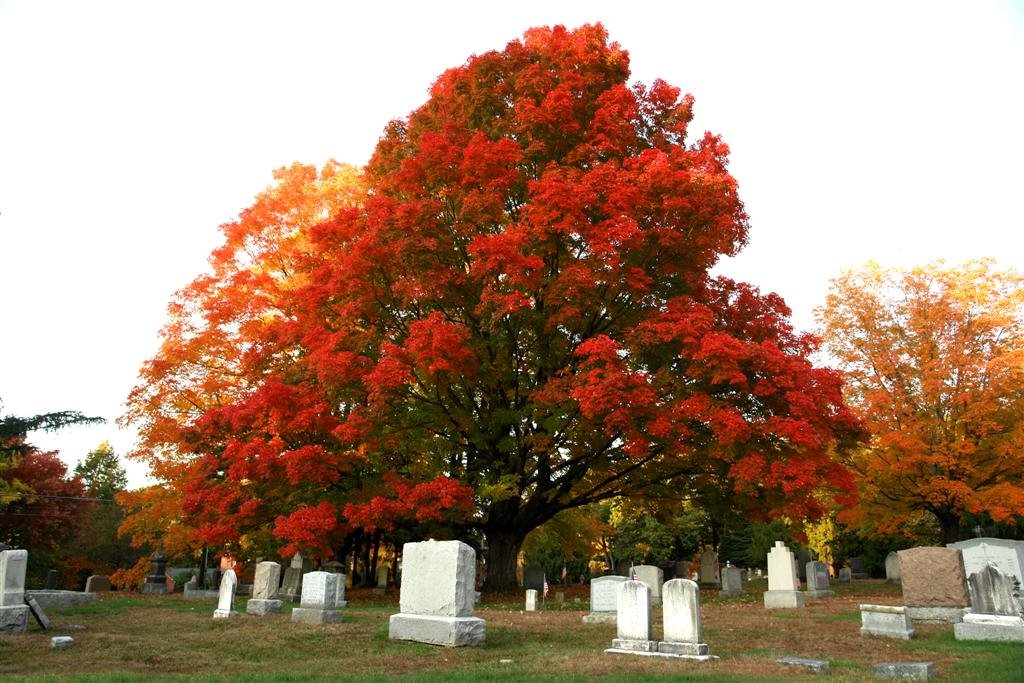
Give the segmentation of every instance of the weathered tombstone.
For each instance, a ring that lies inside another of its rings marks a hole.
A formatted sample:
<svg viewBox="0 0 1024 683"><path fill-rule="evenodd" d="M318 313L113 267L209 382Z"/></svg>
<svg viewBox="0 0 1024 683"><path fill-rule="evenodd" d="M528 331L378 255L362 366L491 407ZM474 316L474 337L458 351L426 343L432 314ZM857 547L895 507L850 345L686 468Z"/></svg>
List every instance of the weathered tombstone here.
<svg viewBox="0 0 1024 683"><path fill-rule="evenodd" d="M996 566L1003 574L1012 576L1024 587L1024 541L983 537L947 544L947 547L961 549L966 574L970 575L981 571L989 564Z"/></svg>
<svg viewBox="0 0 1024 683"><path fill-rule="evenodd" d="M25 601L26 605L28 606L32 615L43 630L48 630L51 628L51 624L48 618L45 614L43 610L34 597L26 594Z"/></svg>
<svg viewBox="0 0 1024 683"><path fill-rule="evenodd" d="M526 590L525 603L525 611L537 611L537 605L538 591L533 589Z"/></svg>
<svg viewBox="0 0 1024 683"><path fill-rule="evenodd" d="M798 578L802 581L807 581L807 576L806 571L808 561L809 563L812 559L811 553L805 548L798 548L798 550L794 553L796 561Z"/></svg>
<svg viewBox="0 0 1024 683"><path fill-rule="evenodd" d="M908 640L915 634L912 621L904 606L893 606L862 604L860 606L862 626L859 632L863 635L868 635Z"/></svg>
<svg viewBox="0 0 1024 683"><path fill-rule="evenodd" d="M770 609L781 608L804 608L804 595L799 589L799 581L796 575L793 555L782 541L777 541L767 556L768 572L768 590L763 594L765 607Z"/></svg>
<svg viewBox="0 0 1024 683"><path fill-rule="evenodd" d="M44 584L44 590L52 590L56 589L57 585L58 577L58 572L54 569L50 569L47 573Z"/></svg>
<svg viewBox="0 0 1024 683"><path fill-rule="evenodd" d="M895 583L900 581L900 571L898 555L894 550L885 557L885 565L886 579L888 582Z"/></svg>
<svg viewBox="0 0 1024 683"><path fill-rule="evenodd" d="M376 576L376 585L373 590L374 593L379 594L384 594L387 589L389 577L389 568L385 566L377 567Z"/></svg>
<svg viewBox="0 0 1024 683"><path fill-rule="evenodd" d="M459 541L430 541L407 543L403 546L403 566L400 591L400 613L391 615L389 622L389 635L390 639L409 640L447 646L479 645L485 641L486 627L484 620L474 616L476 552L469 546Z"/></svg>
<svg viewBox="0 0 1024 683"><path fill-rule="evenodd" d="M583 623L614 623L616 620L618 587L628 579L622 576L602 576L590 580L590 613L582 618Z"/></svg>
<svg viewBox="0 0 1024 683"><path fill-rule="evenodd" d="M29 608L25 603L25 578L28 553L25 549L0 550L0 632L23 632L27 631Z"/></svg>
<svg viewBox="0 0 1024 683"><path fill-rule="evenodd" d="M849 559L852 578L859 579L867 578L868 576L865 570L864 559L860 556L856 556Z"/></svg>
<svg viewBox="0 0 1024 683"><path fill-rule="evenodd" d="M876 678L889 678L905 680L930 680L934 672L933 662L898 662L896 663L882 663L874 665L874 670Z"/></svg>
<svg viewBox="0 0 1024 683"><path fill-rule="evenodd" d="M281 567L279 563L271 561L265 561L257 564L255 571L251 598L246 602L246 613L256 615L264 615L270 613L278 613L282 611L283 600L277 599L278 587L280 579Z"/></svg>
<svg viewBox="0 0 1024 683"><path fill-rule="evenodd" d="M657 648L659 653L677 655L692 659L706 660L710 658L708 645L702 641L700 601L700 591L697 583L684 579L675 579L663 584L663 641L659 642Z"/></svg>
<svg viewBox="0 0 1024 683"><path fill-rule="evenodd" d="M727 564L725 568L721 573L721 588L719 595L723 597L736 597L744 594L742 573L740 569Z"/></svg>
<svg viewBox="0 0 1024 683"><path fill-rule="evenodd" d="M972 612L964 615L961 623L954 624L954 632L957 640L979 640L1024 642L1024 618L1021 613L1021 609L1014 595L1014 577L1004 574L998 567L990 564L980 571L972 574L969 578L970 593Z"/></svg>
<svg viewBox="0 0 1024 683"><path fill-rule="evenodd" d="M289 567L285 568L284 577L278 594L281 599L293 602L300 599L301 593L301 587L304 574L312 570L312 562L305 559L300 553L296 553L292 558Z"/></svg>
<svg viewBox="0 0 1024 683"><path fill-rule="evenodd" d="M108 576L98 575L93 575L87 578L85 592L90 593L107 592L111 591L111 584Z"/></svg>
<svg viewBox="0 0 1024 683"><path fill-rule="evenodd" d="M938 623L956 623L960 621L965 607L971 605L961 551L956 548L928 547L917 547L898 552L904 603L911 618L915 621Z"/></svg>
<svg viewBox="0 0 1024 683"><path fill-rule="evenodd" d="M652 639L651 604L650 588L645 582L637 580L627 580L619 585L617 599L617 636L612 642L612 648L604 651L608 653L646 653L657 652L658 642Z"/></svg>
<svg viewBox="0 0 1024 683"><path fill-rule="evenodd" d="M805 595L812 598L829 597L834 595L834 591L830 590L829 581L829 570L827 564L817 561L811 561L806 563L807 588Z"/></svg>
<svg viewBox="0 0 1024 683"><path fill-rule="evenodd" d="M142 588L143 594L167 594L167 580L166 571L167 559L161 550L157 550L152 557L151 572L146 578Z"/></svg>
<svg viewBox="0 0 1024 683"><path fill-rule="evenodd" d="M542 591L545 578L545 572L542 566L529 566L524 569L523 587L528 590L530 589Z"/></svg>
<svg viewBox="0 0 1024 683"><path fill-rule="evenodd" d="M335 609L342 609L347 606L347 602L345 599L345 592L347 580L346 574L336 573L336 576L338 576L335 594Z"/></svg>
<svg viewBox="0 0 1024 683"><path fill-rule="evenodd" d="M632 570L637 580L641 581L647 584L650 590L652 604L661 604L661 588L664 582L663 577L663 572L659 567L650 565L635 565Z"/></svg>
<svg viewBox="0 0 1024 683"><path fill-rule="evenodd" d="M839 583L850 583L852 580L852 573L851 569L847 567L844 567L839 570L838 574L837 579Z"/></svg>
<svg viewBox="0 0 1024 683"><path fill-rule="evenodd" d="M718 553L708 548L701 553L701 560L699 574L699 582L701 585L717 587L721 585L721 579L718 561Z"/></svg>
<svg viewBox="0 0 1024 683"><path fill-rule="evenodd" d="M51 649L63 649L72 646L75 642L73 638L69 636L55 636L51 638Z"/></svg>
<svg viewBox="0 0 1024 683"><path fill-rule="evenodd" d="M338 622L342 621L342 612L339 608L344 606L344 601L339 599L339 592L344 592L344 575L330 572L316 571L305 574L302 580L302 590L300 606L292 609L292 622L321 625L327 623Z"/></svg>
<svg viewBox="0 0 1024 683"><path fill-rule="evenodd" d="M234 609L234 600L237 587L237 578L233 569L224 570L221 580L219 590L218 605L213 615L213 619L230 618L238 614Z"/></svg>

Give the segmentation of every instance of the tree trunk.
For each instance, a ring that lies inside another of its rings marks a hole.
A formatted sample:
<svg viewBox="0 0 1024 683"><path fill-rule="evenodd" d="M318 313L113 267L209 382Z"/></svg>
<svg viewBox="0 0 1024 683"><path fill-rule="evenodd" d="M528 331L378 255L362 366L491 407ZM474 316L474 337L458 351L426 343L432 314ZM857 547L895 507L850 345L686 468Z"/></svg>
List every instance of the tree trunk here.
<svg viewBox="0 0 1024 683"><path fill-rule="evenodd" d="M949 512L941 514L936 514L940 526L941 544L944 545L958 541L960 522L960 516Z"/></svg>
<svg viewBox="0 0 1024 683"><path fill-rule="evenodd" d="M519 587L516 577L516 569L519 552L526 534L504 531L485 531L487 540L486 569L487 575L482 589L486 592L517 592Z"/></svg>

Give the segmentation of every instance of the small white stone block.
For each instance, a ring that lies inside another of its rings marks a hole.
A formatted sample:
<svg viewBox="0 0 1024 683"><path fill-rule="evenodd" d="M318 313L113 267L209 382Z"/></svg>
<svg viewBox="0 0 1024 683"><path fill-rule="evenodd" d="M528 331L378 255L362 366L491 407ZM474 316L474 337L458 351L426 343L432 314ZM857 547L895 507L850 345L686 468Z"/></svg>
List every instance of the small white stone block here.
<svg viewBox="0 0 1024 683"><path fill-rule="evenodd" d="M291 618L293 622L318 625L341 622L342 620L342 614L341 610L296 607L292 609Z"/></svg>
<svg viewBox="0 0 1024 683"><path fill-rule="evenodd" d="M392 615L389 620L389 639L407 640L437 645L453 647L478 645L484 643L486 632L485 620L475 617L454 617L400 613Z"/></svg>
<svg viewBox="0 0 1024 683"><path fill-rule="evenodd" d="M537 604L538 592L534 589L530 589L526 591L525 602L525 611L537 611Z"/></svg>
<svg viewBox="0 0 1024 683"><path fill-rule="evenodd" d="M893 606L862 604L860 606L862 625L860 634L907 640L915 634L912 621L904 606Z"/></svg>
<svg viewBox="0 0 1024 683"><path fill-rule="evenodd" d="M1024 642L1024 618L1017 616L981 614L970 613L963 616L963 621L954 625L954 632L956 640L998 641L1009 642Z"/></svg>
<svg viewBox="0 0 1024 683"><path fill-rule="evenodd" d="M51 648L56 649L63 649L72 646L75 642L73 638L68 636L56 636L51 638Z"/></svg>
<svg viewBox="0 0 1024 683"><path fill-rule="evenodd" d="M784 609L803 608L805 605L805 600L803 592L796 590L786 591L782 590L772 591L770 590L763 593L765 609Z"/></svg>

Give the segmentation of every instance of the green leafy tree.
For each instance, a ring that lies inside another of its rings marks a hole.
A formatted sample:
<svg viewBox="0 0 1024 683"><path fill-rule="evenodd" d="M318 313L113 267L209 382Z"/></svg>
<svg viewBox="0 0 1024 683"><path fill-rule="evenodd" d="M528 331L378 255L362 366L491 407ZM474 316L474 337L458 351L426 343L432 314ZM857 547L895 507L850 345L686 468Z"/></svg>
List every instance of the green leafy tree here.
<svg viewBox="0 0 1024 683"><path fill-rule="evenodd" d="M108 441L105 441L88 454L84 460L76 465L74 473L81 478L89 496L106 499L113 499L115 493L127 490L127 477L125 471L113 449Z"/></svg>

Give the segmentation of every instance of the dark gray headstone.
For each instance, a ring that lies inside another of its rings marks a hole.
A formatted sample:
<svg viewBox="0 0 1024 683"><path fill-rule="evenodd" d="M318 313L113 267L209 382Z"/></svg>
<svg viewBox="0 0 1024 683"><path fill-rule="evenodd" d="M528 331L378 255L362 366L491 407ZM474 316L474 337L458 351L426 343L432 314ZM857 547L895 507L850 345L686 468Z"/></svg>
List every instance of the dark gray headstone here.
<svg viewBox="0 0 1024 683"><path fill-rule="evenodd" d="M537 566L531 566L524 569L524 573L523 586L525 590L532 589L542 591L545 575L543 567Z"/></svg>
<svg viewBox="0 0 1024 683"><path fill-rule="evenodd" d="M56 589L58 577L58 572L54 569L50 569L47 573L44 584L44 590L52 590Z"/></svg>

